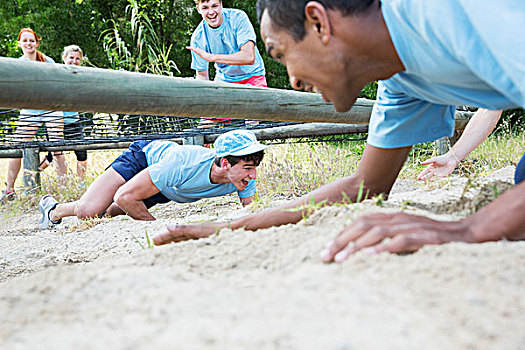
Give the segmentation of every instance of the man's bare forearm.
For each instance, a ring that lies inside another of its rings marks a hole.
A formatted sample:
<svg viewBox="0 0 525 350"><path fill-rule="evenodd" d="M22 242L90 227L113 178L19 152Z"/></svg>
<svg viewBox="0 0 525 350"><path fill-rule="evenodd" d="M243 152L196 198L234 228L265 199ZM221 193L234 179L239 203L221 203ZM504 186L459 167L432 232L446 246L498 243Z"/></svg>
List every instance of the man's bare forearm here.
<svg viewBox="0 0 525 350"><path fill-rule="evenodd" d="M478 242L494 241L503 239L516 240L525 239L525 181L510 190L509 190L483 209L465 220Z"/></svg>
<svg viewBox="0 0 525 350"><path fill-rule="evenodd" d="M233 54L226 55L224 54L215 54L211 55L211 59L210 62L217 63L232 65L250 65L254 63L254 55L250 53L242 51L240 51Z"/></svg>
<svg viewBox="0 0 525 350"><path fill-rule="evenodd" d="M313 204L317 204L324 203L328 205L349 200L355 203L361 186L360 180L355 176L351 176L346 178L337 180L326 185L292 202L276 208L272 208L235 220L230 223L232 229L242 228L254 231L259 229L299 222L307 213L311 209ZM363 193L367 192L366 187L363 187Z"/></svg>

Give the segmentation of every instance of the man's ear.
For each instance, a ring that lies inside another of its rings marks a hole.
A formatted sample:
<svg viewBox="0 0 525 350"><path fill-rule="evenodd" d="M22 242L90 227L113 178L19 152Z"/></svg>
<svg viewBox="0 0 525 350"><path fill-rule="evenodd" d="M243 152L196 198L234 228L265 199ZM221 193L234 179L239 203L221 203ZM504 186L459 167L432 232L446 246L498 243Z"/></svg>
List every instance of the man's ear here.
<svg viewBox="0 0 525 350"><path fill-rule="evenodd" d="M322 4L316 1L309 1L305 6L305 21L307 32L309 27L321 40L325 45L330 41L331 33L330 22L327 10Z"/></svg>
<svg viewBox="0 0 525 350"><path fill-rule="evenodd" d="M230 164L228 160L225 158L221 158L220 163L221 168L225 169L226 170Z"/></svg>

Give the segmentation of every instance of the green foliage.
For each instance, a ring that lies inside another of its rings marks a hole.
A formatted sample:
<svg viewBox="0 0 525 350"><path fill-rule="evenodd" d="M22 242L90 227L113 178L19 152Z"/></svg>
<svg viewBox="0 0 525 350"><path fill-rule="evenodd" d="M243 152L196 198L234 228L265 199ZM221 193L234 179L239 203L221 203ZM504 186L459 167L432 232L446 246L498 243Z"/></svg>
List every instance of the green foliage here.
<svg viewBox="0 0 525 350"><path fill-rule="evenodd" d="M360 93L359 97L375 100L377 95L377 87L378 85L377 80L366 85L361 92L361 95Z"/></svg>
<svg viewBox="0 0 525 350"><path fill-rule="evenodd" d="M122 69L130 71L140 71L163 75L173 75L173 69L180 73L174 61L169 58L172 47L161 40L147 14L140 9L138 3L134 0L129 0L129 4L126 8L126 14L129 19L122 28L128 31L127 37L132 38L132 42L126 42L119 31L119 27L115 21L111 19L112 28L108 29L102 33L105 50L111 67L115 69Z"/></svg>
<svg viewBox="0 0 525 350"><path fill-rule="evenodd" d="M498 123L496 130L496 134L503 135L509 133L523 133L525 130L525 109L513 109L504 111L500 120Z"/></svg>
<svg viewBox="0 0 525 350"><path fill-rule="evenodd" d="M1 1L0 6L0 47L0 55L8 57L21 57L21 51L17 46L17 36L22 27L31 27L42 39L39 50L56 61L60 63L63 47L72 44L77 44L82 47L86 56L97 65L106 66L106 61L98 41L98 35L105 26L105 21L97 10L94 0L75 1L71 0L42 0L38 1L23 0Z"/></svg>

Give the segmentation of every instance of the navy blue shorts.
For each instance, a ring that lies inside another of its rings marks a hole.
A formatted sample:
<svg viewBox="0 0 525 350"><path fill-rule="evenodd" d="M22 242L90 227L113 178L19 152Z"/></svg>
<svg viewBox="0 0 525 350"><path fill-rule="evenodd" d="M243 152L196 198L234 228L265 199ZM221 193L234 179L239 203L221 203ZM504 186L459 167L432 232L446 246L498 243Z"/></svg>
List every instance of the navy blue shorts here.
<svg viewBox="0 0 525 350"><path fill-rule="evenodd" d="M515 171L515 183L516 185L525 180L525 154L524 154L518 164Z"/></svg>
<svg viewBox="0 0 525 350"><path fill-rule="evenodd" d="M142 149L152 141L141 140L133 142L125 152L115 159L115 160L110 166L122 176L125 180L127 182L141 171L147 168L148 166L145 154ZM166 203L171 201L160 192L158 194L143 200L143 201L147 208L150 208L155 205L161 203Z"/></svg>

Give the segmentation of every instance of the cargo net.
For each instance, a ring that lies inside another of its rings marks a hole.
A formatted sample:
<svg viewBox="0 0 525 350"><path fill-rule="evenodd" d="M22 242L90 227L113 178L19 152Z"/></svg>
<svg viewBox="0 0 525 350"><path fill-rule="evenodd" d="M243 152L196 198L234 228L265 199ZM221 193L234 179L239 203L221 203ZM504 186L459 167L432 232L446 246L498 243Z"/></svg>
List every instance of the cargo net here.
<svg viewBox="0 0 525 350"><path fill-rule="evenodd" d="M55 112L31 110L9 110L0 112L0 150L9 150L25 148L84 145L105 143L124 142L131 142L137 140L175 139L224 133L228 131L241 128L246 129L256 129L269 128L297 124L288 122L259 121L222 118L199 118L172 116L138 115L124 115L100 113L87 113Z"/></svg>

